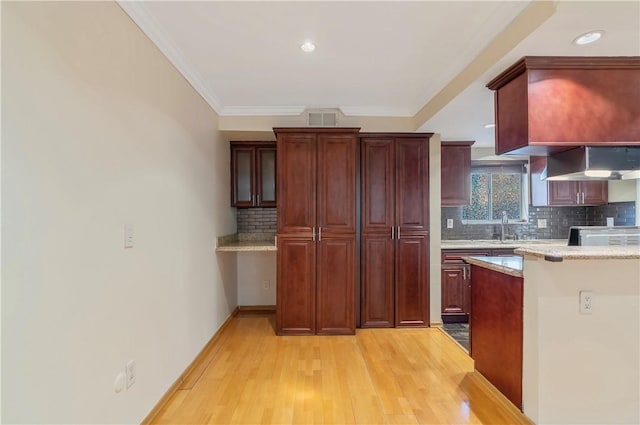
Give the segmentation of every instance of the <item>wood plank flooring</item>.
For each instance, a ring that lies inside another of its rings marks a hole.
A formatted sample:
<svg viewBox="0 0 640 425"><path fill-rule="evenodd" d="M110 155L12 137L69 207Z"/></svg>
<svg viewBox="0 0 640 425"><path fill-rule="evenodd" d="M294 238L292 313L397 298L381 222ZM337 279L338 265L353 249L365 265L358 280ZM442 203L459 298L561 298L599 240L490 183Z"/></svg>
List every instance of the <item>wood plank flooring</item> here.
<svg viewBox="0 0 640 425"><path fill-rule="evenodd" d="M531 424L524 416L508 405L473 369L473 363L466 353L440 329L357 329L357 336L275 336L275 317L273 313L240 312L224 330L215 346L153 420L157 424L433 424Z"/></svg>

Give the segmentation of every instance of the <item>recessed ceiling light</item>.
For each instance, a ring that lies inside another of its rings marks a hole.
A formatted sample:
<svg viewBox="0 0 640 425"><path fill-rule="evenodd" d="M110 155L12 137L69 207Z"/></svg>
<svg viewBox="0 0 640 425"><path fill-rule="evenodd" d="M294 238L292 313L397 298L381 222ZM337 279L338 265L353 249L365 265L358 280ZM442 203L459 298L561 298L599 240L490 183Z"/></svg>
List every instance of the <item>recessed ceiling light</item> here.
<svg viewBox="0 0 640 425"><path fill-rule="evenodd" d="M308 42L304 42L300 47L304 52L312 52L314 51L316 47L314 43L310 41L306 41Z"/></svg>
<svg viewBox="0 0 640 425"><path fill-rule="evenodd" d="M496 127L495 126L495 124L493 123L488 123L484 125L484 128L488 129Z"/></svg>
<svg viewBox="0 0 640 425"><path fill-rule="evenodd" d="M598 30L594 31L590 31L577 37L573 40L573 44L578 45L584 45L592 43L600 39L604 34L604 30Z"/></svg>

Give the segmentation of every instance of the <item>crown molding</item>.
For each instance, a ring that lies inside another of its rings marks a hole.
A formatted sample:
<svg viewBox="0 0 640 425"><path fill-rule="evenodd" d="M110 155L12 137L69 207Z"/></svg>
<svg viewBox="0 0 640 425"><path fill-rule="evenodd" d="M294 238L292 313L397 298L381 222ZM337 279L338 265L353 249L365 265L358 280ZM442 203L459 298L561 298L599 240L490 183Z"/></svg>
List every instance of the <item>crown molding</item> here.
<svg viewBox="0 0 640 425"><path fill-rule="evenodd" d="M377 116L384 117L411 117L415 114L411 110L403 108L382 107L374 106L349 106L347 107L343 106L338 108L345 116L368 116L373 117Z"/></svg>
<svg viewBox="0 0 640 425"><path fill-rule="evenodd" d="M199 94L212 108L218 115L223 109L221 103L206 87L202 80L192 66L157 22L153 18L146 8L143 1L129 1L117 0L118 4L124 11L143 32L158 48Z"/></svg>
<svg viewBox="0 0 640 425"><path fill-rule="evenodd" d="M302 114L306 108L305 106L261 106L257 107L251 106L228 106L223 108L219 113L220 116L297 116Z"/></svg>

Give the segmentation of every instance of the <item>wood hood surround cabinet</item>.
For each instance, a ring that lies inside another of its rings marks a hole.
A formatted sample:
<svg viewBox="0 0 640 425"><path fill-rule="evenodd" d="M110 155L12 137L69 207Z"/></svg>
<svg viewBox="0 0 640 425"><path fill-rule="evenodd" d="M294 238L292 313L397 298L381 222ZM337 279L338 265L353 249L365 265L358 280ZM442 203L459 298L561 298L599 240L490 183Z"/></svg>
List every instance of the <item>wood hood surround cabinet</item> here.
<svg viewBox="0 0 640 425"><path fill-rule="evenodd" d="M527 56L520 60L487 84L488 89L494 90L496 154L547 155L579 146L640 145L640 57L547 57Z"/></svg>

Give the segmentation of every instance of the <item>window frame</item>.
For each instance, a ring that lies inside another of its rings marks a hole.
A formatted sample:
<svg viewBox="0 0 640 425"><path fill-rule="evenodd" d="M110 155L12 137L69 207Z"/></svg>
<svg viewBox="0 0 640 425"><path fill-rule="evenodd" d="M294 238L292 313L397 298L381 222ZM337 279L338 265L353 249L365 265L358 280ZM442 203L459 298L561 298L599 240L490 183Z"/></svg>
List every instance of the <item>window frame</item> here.
<svg viewBox="0 0 640 425"><path fill-rule="evenodd" d="M474 174L474 169L485 169L489 170L493 168L497 171L503 168L504 172L491 172L482 174L521 174L521 217L516 219L509 217L509 224L529 224L529 213L528 209L529 203L529 190L528 167L528 162L520 160L506 160L504 161L472 161L471 171L471 175ZM471 225L478 224L501 224L501 219L487 220L475 220L464 218L464 206L461 215L461 219L462 223ZM521 172L506 172L510 169L514 171L521 166ZM492 203L490 199L489 212L492 213ZM475 174L480 174L476 172Z"/></svg>

